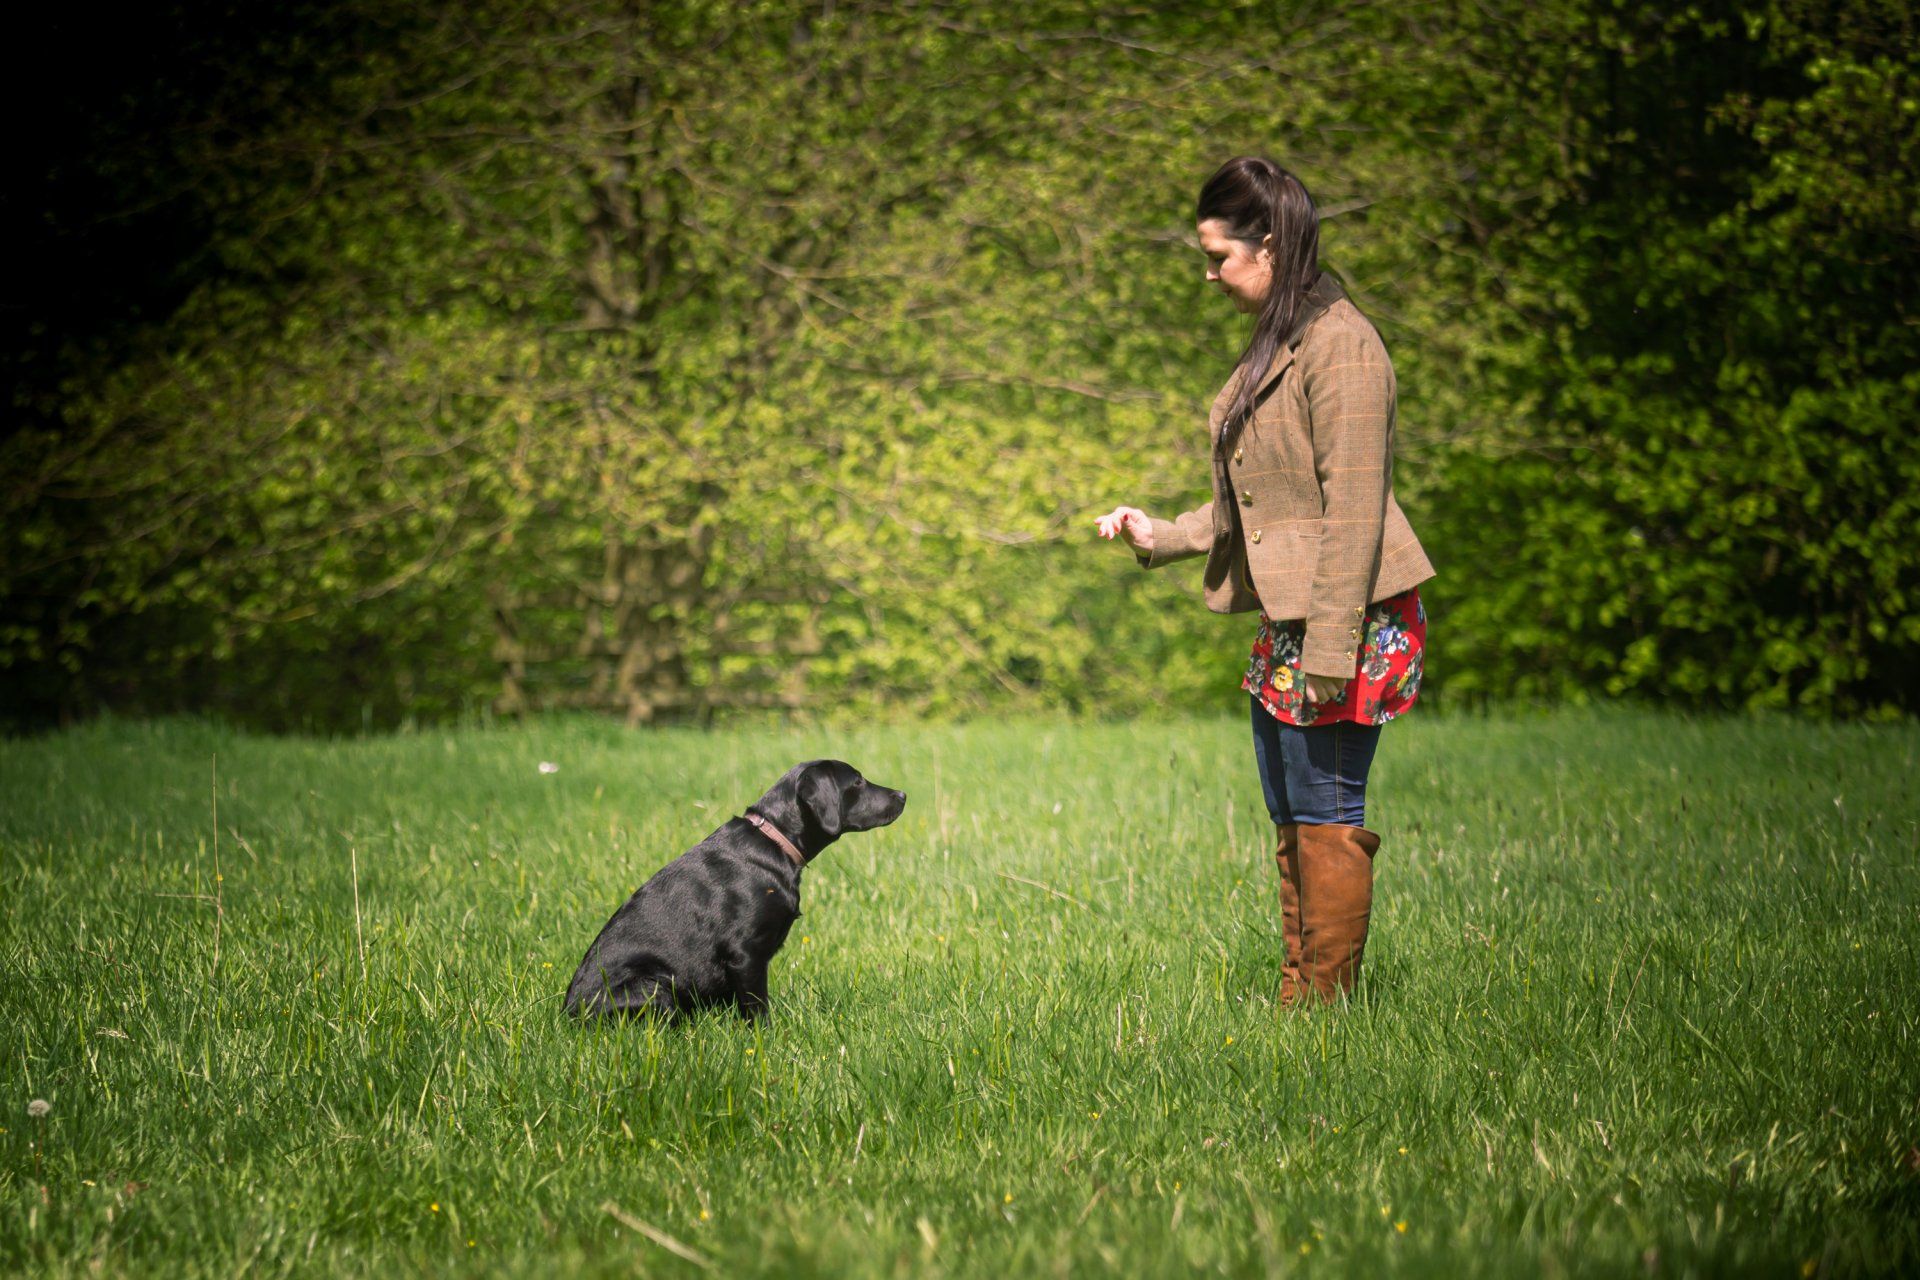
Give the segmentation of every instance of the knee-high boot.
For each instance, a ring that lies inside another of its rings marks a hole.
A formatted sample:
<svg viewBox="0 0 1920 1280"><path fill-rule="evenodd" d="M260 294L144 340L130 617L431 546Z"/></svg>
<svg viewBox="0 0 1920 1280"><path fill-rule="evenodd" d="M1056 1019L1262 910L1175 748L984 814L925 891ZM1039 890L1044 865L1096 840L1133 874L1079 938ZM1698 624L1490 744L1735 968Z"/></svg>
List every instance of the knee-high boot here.
<svg viewBox="0 0 1920 1280"><path fill-rule="evenodd" d="M1362 827L1337 824L1304 824L1298 828L1297 847L1302 982L1319 998L1330 1002L1351 991L1358 976L1369 928L1374 858L1380 842L1377 834Z"/></svg>
<svg viewBox="0 0 1920 1280"><path fill-rule="evenodd" d="M1310 995L1302 979L1302 937L1300 901L1299 825L1292 823L1276 824L1276 860L1280 874L1280 902L1284 953L1279 1001L1283 1009L1300 1003Z"/></svg>

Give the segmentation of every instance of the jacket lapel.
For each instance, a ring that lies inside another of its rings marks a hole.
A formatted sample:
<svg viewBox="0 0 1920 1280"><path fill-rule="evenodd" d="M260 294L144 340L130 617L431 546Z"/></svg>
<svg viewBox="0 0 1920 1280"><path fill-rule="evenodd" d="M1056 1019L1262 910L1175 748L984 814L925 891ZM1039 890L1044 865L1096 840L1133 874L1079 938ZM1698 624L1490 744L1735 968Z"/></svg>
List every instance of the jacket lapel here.
<svg viewBox="0 0 1920 1280"><path fill-rule="evenodd" d="M1225 415L1232 400L1240 376L1237 368L1216 396L1209 413L1210 434L1215 443L1219 440Z"/></svg>

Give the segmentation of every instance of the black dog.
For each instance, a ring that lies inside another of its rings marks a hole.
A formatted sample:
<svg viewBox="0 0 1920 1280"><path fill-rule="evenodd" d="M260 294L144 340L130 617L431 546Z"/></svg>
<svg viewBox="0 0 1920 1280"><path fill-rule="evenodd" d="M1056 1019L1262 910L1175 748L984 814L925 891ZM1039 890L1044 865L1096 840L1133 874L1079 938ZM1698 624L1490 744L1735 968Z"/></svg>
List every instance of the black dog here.
<svg viewBox="0 0 1920 1280"><path fill-rule="evenodd" d="M589 948L566 992L565 1009L575 1016L655 1014L669 1020L700 1005L732 1003L749 1022L768 1014L768 966L799 914L800 870L841 834L887 826L904 811L905 793L869 783L854 767L836 760L815 760L795 766L746 811L657 872L615 913Z"/></svg>

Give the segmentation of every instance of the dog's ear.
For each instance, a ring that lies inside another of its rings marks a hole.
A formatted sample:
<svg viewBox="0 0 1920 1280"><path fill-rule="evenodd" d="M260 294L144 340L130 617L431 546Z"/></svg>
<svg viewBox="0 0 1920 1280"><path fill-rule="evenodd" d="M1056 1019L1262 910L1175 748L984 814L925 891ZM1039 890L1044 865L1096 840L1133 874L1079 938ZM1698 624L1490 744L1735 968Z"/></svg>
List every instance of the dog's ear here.
<svg viewBox="0 0 1920 1280"><path fill-rule="evenodd" d="M837 761L821 760L806 765L797 782L798 800L809 825L818 830L827 842L836 839L845 829L844 805L847 780L841 775L848 770Z"/></svg>

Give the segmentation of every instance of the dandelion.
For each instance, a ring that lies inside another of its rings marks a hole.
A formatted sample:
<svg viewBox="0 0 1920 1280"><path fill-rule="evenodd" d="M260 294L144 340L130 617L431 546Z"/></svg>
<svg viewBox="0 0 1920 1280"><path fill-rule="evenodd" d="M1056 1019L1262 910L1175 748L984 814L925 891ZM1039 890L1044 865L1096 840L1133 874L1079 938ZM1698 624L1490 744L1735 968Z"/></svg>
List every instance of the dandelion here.
<svg viewBox="0 0 1920 1280"><path fill-rule="evenodd" d="M93 1187L97 1185L96 1181L89 1179L82 1179L82 1185L89 1187Z"/></svg>
<svg viewBox="0 0 1920 1280"><path fill-rule="evenodd" d="M745 1051L746 1055L750 1056L754 1055L755 1051L754 1047L748 1047Z"/></svg>
<svg viewBox="0 0 1920 1280"><path fill-rule="evenodd" d="M1384 1204L1379 1207L1379 1214L1384 1218L1390 1216L1392 1206Z"/></svg>
<svg viewBox="0 0 1920 1280"><path fill-rule="evenodd" d="M699 1212L698 1216L700 1221L706 1221L710 1219L710 1213L706 1208L702 1208Z"/></svg>
<svg viewBox="0 0 1920 1280"><path fill-rule="evenodd" d="M436 1202L430 1203L430 1211L437 1214L440 1210L440 1205Z"/></svg>
<svg viewBox="0 0 1920 1280"><path fill-rule="evenodd" d="M1404 1234L1407 1230L1408 1224L1405 1220L1401 1220L1394 1223L1394 1228L1397 1233Z"/></svg>
<svg viewBox="0 0 1920 1280"><path fill-rule="evenodd" d="M1310 1254L1312 1245L1307 1242L1302 1242L1299 1248L1300 1255L1304 1257Z"/></svg>
<svg viewBox="0 0 1920 1280"><path fill-rule="evenodd" d="M474 1239L468 1239L466 1242L466 1246L470 1249L475 1247L476 1243Z"/></svg>
<svg viewBox="0 0 1920 1280"><path fill-rule="evenodd" d="M27 1110L30 1118L41 1123L42 1129L40 1141L30 1143L34 1164L34 1181L39 1184L42 1174L41 1149L45 1145L44 1132L44 1118L51 1112L51 1104L44 1099L34 1099L29 1102ZM43 1183L40 1187L42 1203L47 1203L47 1189Z"/></svg>
<svg viewBox="0 0 1920 1280"><path fill-rule="evenodd" d="M1408 1148L1403 1146L1398 1148L1398 1153L1403 1156L1408 1154Z"/></svg>
<svg viewBox="0 0 1920 1280"><path fill-rule="evenodd" d="M1230 1035L1225 1038L1225 1044L1230 1045L1234 1043L1234 1037Z"/></svg>
<svg viewBox="0 0 1920 1280"><path fill-rule="evenodd" d="M1012 1202L1013 1198L1010 1191L1003 1196L1003 1203L1008 1204Z"/></svg>

